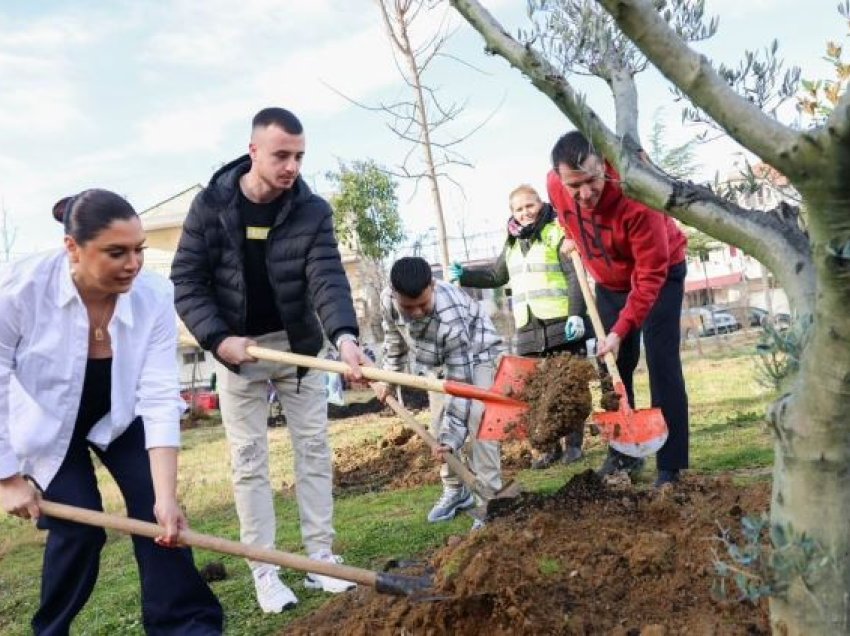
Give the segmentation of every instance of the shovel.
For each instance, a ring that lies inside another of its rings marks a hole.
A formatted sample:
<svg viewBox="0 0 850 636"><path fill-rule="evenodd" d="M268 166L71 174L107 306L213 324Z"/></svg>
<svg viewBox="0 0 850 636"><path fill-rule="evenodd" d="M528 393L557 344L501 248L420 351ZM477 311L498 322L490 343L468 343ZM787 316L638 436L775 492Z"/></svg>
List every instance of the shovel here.
<svg viewBox="0 0 850 636"><path fill-rule="evenodd" d="M187 529L180 532L178 540L181 545L199 548L281 566L300 571L320 574L372 587L378 592L398 596L413 597L424 596L432 585L431 577L424 576L415 577L368 570L350 566L314 560L298 555L271 549L257 547L239 542L199 533ZM52 517L153 539L164 534L164 528L154 523L58 503L41 499L38 504L42 513Z"/></svg>
<svg viewBox="0 0 850 636"><path fill-rule="evenodd" d="M600 428L602 434L613 448L623 454L637 458L646 457L658 451L667 440L668 430L663 414L659 408L633 410L629 404L626 391L613 354L609 352L603 357L613 381L615 391L619 397L619 409L615 412L597 412L593 414L594 423ZM594 298L589 286L584 268L577 250L573 249L570 254L598 342L604 340L606 335Z"/></svg>
<svg viewBox="0 0 850 636"><path fill-rule="evenodd" d="M536 367L537 361L514 356L502 356L499 362L492 389L485 389L471 384L385 370L367 366L361 367L362 374L367 379L465 398L480 400L486 405L479 431L479 440L505 439L506 435L498 432L506 431L517 438L525 438L524 417L529 405L510 396L519 393L524 383L523 370ZM322 359L309 356L254 346L248 346L246 352L254 358L337 373L345 374L351 370L345 362Z"/></svg>
<svg viewBox="0 0 850 636"><path fill-rule="evenodd" d="M478 507L472 514L483 521L489 513L489 503L495 499L510 499L519 495L522 489L513 480L497 492L485 484L457 457L452 453L444 455L446 462L455 475L483 501L483 505ZM391 396L388 396L385 401L388 406L404 421L404 425L414 431L432 450L440 446L439 442L415 419L413 415Z"/></svg>

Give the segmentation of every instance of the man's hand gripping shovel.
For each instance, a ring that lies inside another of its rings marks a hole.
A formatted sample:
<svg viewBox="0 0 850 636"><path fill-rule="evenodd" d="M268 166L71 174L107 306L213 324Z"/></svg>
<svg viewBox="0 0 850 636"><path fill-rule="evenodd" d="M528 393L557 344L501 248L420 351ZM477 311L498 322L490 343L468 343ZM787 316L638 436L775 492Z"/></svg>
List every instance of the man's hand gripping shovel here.
<svg viewBox="0 0 850 636"><path fill-rule="evenodd" d="M612 448L628 456L639 458L648 456L658 451L666 442L668 435L668 429L661 410L657 408L635 410L629 405L625 388L617 367L613 354L609 352L605 355L604 360L613 380L614 388L619 398L619 409L615 411L593 413L593 420ZM577 251L573 248L570 253L598 342L604 340L606 335L583 265Z"/></svg>

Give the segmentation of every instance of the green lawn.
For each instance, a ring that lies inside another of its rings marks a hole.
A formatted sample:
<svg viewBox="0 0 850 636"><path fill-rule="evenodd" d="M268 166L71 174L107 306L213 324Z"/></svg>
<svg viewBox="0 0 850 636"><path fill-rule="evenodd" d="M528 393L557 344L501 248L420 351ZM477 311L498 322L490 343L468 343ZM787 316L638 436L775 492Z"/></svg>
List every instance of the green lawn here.
<svg viewBox="0 0 850 636"><path fill-rule="evenodd" d="M691 409L691 462L696 472L734 471L763 474L772 461L771 437L762 418L771 395L756 382L752 337L741 335L724 341L721 349L714 338L703 341L703 357L688 349L684 354ZM400 491L341 497L336 502L337 551L345 556L347 564L378 569L388 558L414 556L442 544L448 535L466 532L471 522L467 515L443 524L428 524L424 517L439 492L438 485ZM194 530L238 540L238 523L233 506L228 471L228 452L221 428L214 426L186 431L182 456L180 492ZM29 634L29 619L37 606L43 537L30 523L0 515L0 633L8 636ZM138 581L129 539L112 532L103 553L101 572L94 594L75 624L74 634L142 634L139 618ZM199 567L211 561L222 561L230 576L212 585L226 610L228 634L260 635L278 633L291 619L309 612L328 599L326 595L304 589L300 572L282 572L300 599L297 610L280 615L263 615L256 606L249 570L243 560L201 551L195 553ZM288 486L292 484L292 451L285 429L272 429L272 481L277 493L278 548L299 553L300 539L295 501ZM557 489L574 473L600 463L604 449L598 438L587 437L586 458L573 467L556 466L545 471L523 471L517 478L528 490L547 491ZM379 418L332 424L332 443L339 449L367 438L377 439L397 419ZM116 488L107 476L100 475L105 504L109 512L123 512ZM647 406L646 373L638 371L639 406ZM548 571L553 565L541 560L540 571ZM653 477L650 469L641 480L647 484Z"/></svg>

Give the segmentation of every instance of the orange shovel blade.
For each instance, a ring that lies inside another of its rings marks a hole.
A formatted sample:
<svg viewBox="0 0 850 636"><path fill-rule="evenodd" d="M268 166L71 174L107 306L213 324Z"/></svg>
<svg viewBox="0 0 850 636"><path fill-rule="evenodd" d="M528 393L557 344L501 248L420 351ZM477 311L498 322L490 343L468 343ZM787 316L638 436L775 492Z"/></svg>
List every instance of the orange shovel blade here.
<svg viewBox="0 0 850 636"><path fill-rule="evenodd" d="M529 406L523 402L508 404L486 401L485 410L478 432L478 439L485 441L493 440L522 439L527 437L525 417ZM528 377L537 370L539 359L505 355L500 358L492 387L491 392L507 396L521 395Z"/></svg>
<svg viewBox="0 0 850 636"><path fill-rule="evenodd" d="M632 457L646 457L658 451L666 442L668 435L668 429L660 408L649 408L651 409L636 410L626 413L622 411L594 413L593 420L600 429L603 436L615 450Z"/></svg>

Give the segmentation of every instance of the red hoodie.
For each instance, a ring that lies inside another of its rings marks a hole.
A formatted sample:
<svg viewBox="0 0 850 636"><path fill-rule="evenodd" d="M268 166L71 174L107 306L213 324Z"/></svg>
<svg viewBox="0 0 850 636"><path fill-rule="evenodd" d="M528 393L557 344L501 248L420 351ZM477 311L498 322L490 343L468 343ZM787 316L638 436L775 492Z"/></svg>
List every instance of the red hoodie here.
<svg viewBox="0 0 850 636"><path fill-rule="evenodd" d="M625 305L611 330L624 339L632 330L640 327L654 304L672 266L685 260L687 240L672 218L625 196L618 184L620 175L606 163L607 180L595 209L579 209L554 170L549 172L547 179L548 196L568 236L574 240L585 265L596 282L611 290L629 292Z"/></svg>

